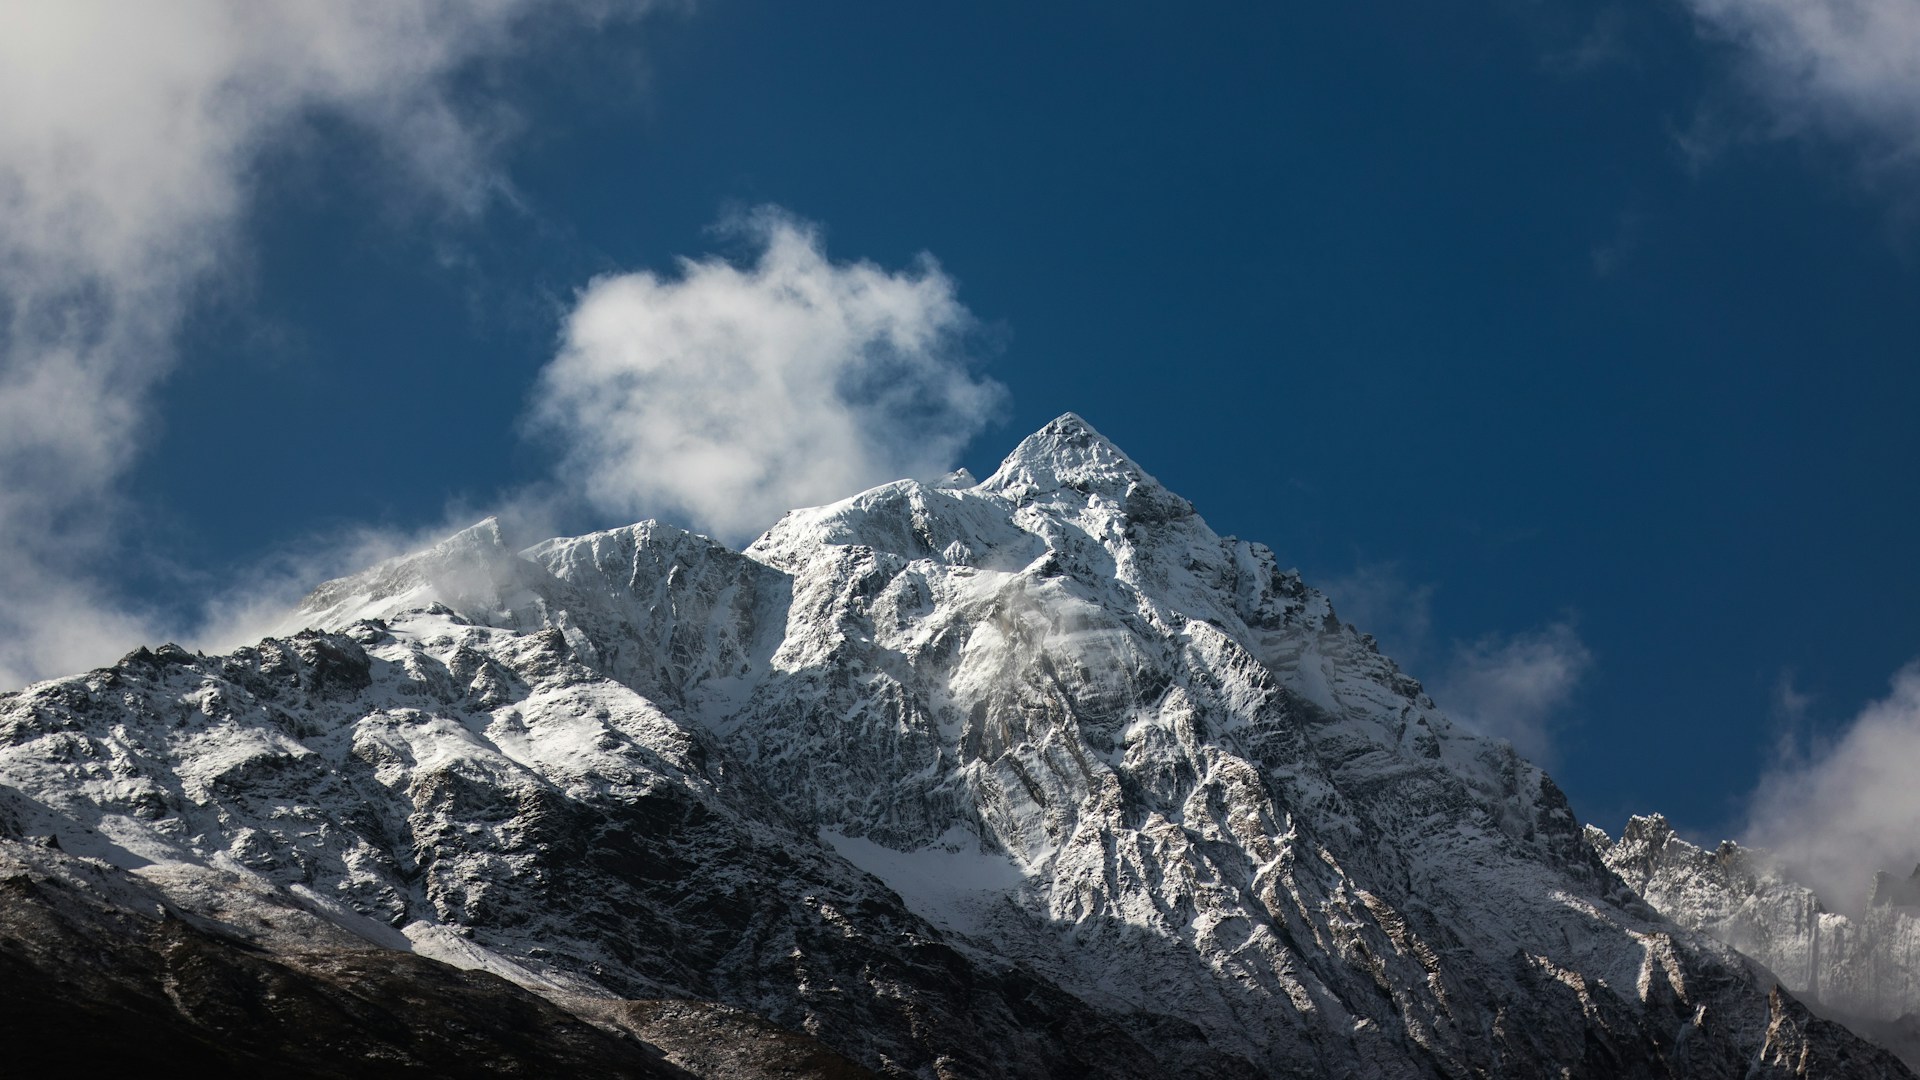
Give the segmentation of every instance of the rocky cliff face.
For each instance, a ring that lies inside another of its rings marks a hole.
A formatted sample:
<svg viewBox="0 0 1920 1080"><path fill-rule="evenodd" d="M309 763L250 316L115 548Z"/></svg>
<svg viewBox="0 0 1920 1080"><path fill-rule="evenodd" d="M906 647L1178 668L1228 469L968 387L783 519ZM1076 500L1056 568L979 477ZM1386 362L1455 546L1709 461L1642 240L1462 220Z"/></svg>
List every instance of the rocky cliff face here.
<svg viewBox="0 0 1920 1080"><path fill-rule="evenodd" d="M1710 852L1681 839L1661 816L1632 818L1617 841L1590 826L1589 838L1608 866L1658 910L1678 924L1713 936L1766 966L1790 990L1825 1015L1843 1020L1900 1053L1909 1064L1920 1063L1920 869L1904 880L1883 872L1861 886L1866 902L1855 915L1834 911L1775 854L1726 841Z"/></svg>
<svg viewBox="0 0 1920 1080"><path fill-rule="evenodd" d="M985 482L897 483L785 518L742 553L652 522L509 551L491 524L314 592L281 637L214 659L166 648L0 699L0 780L15 793L13 833L56 842L229 929L296 917L368 943L489 971L562 1003L665 997L723 1002L812 1035L873 1069L924 1076L1908 1076L1895 1060L1803 1009L1761 966L1651 910L1600 858L1550 779L1503 745L1464 730L1264 547L1218 536L1180 499L1080 420L1067 415L1027 439Z"/></svg>

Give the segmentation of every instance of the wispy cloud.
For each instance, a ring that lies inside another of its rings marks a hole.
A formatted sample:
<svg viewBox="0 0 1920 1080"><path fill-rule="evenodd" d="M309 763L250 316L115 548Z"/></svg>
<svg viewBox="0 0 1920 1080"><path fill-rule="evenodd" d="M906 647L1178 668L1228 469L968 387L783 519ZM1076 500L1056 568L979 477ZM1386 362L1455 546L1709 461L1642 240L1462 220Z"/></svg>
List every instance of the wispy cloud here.
<svg viewBox="0 0 1920 1080"><path fill-rule="evenodd" d="M1807 740L1809 731L1808 723L1811 710L1817 700L1816 696L1800 689L1795 671L1783 669L1776 679L1771 692L1771 719L1774 731L1774 752L1776 762L1786 762L1796 760Z"/></svg>
<svg viewBox="0 0 1920 1080"><path fill-rule="evenodd" d="M1570 9L1554 11L1550 20L1565 43L1548 51L1541 60L1544 70L1567 76L1584 76L1609 66L1635 63L1636 55L1632 42L1634 14L1625 4L1609 4L1588 15ZM1530 8L1530 15L1538 20L1548 13Z"/></svg>
<svg viewBox="0 0 1920 1080"><path fill-rule="evenodd" d="M1920 661L1896 673L1888 696L1865 707L1834 743L1784 755L1760 782L1750 802L1747 841L1772 849L1801 871L1829 904L1842 909L1856 909L1864 903L1875 871L1884 870L1904 878L1920 860L1920 786L1914 783L1915 762L1920 762ZM1804 709L1809 700L1787 685L1783 706Z"/></svg>
<svg viewBox="0 0 1920 1080"><path fill-rule="evenodd" d="M542 373L529 425L564 448L562 476L601 510L626 517L658 515L738 541L769 525L786 509L828 501L888 480L943 473L996 409L1004 390L974 372L965 347L975 320L957 298L955 284L929 256L902 270L828 259L819 229L778 209L765 208L733 221L726 230L755 246L753 258L738 263L715 257L682 260L674 274L634 273L602 278L589 285L566 322L560 353Z"/></svg>
<svg viewBox="0 0 1920 1080"><path fill-rule="evenodd" d="M1763 100L1773 118L1768 130L1781 135L1813 134L1850 140L1861 146L1870 172L1894 171L1908 178L1920 164L1920 6L1909 0L1684 0L1702 35L1736 48L1743 62L1748 86Z"/></svg>
<svg viewBox="0 0 1920 1080"><path fill-rule="evenodd" d="M556 515L565 513L550 489L535 487L511 492L483 507L455 500L447 504L434 519L403 526L353 523L321 530L250 562L209 587L196 624L176 638L183 644L211 652L224 652L272 634L287 634L298 602L324 581L360 572L391 558L419 552L489 517L496 519L503 541L515 548L556 535Z"/></svg>
<svg viewBox="0 0 1920 1080"><path fill-rule="evenodd" d="M480 209L503 185L488 161L497 132L458 99L451 85L473 62L519 48L534 22L602 18L645 5L606 3L536 5L530 0L344 0L338 3L188 0L161 5L89 0L19 0L0 13L0 262L0 550L0 686L97 662L159 629L152 619L118 599L87 568L124 543L120 479L146 441L151 391L174 365L173 336L194 290L215 278L237 248L253 163L262 147L320 114L346 120L400 164L410 187L461 213Z"/></svg>
<svg viewBox="0 0 1920 1080"><path fill-rule="evenodd" d="M1774 715L1783 726L1796 729L1804 723L1810 708L1816 700L1814 695L1799 689L1794 671L1784 669L1777 678L1771 695Z"/></svg>
<svg viewBox="0 0 1920 1080"><path fill-rule="evenodd" d="M1434 585L1412 582L1396 563L1363 563L1349 573L1327 580L1324 587L1344 620L1375 636L1388 656L1425 682L1432 697L1450 716L1484 733L1510 741L1519 752L1533 760L1552 763L1560 724L1581 683L1593 667L1594 657L1571 623L1563 621L1515 634L1488 634L1470 641L1445 641L1434 631Z"/></svg>
<svg viewBox="0 0 1920 1080"><path fill-rule="evenodd" d="M1434 699L1456 717L1488 734L1509 740L1522 755L1541 761L1553 760L1555 727L1593 663L1593 655L1570 624L1554 623L1545 628L1513 636L1490 635L1469 643L1456 644L1450 663L1431 690Z"/></svg>
<svg viewBox="0 0 1920 1080"><path fill-rule="evenodd" d="M1319 587L1332 599L1343 621L1374 635L1383 650L1406 667L1424 666L1433 656L1433 626L1432 611L1435 588L1432 584L1411 582L1398 562L1360 562L1350 572L1322 580Z"/></svg>
<svg viewBox="0 0 1920 1080"><path fill-rule="evenodd" d="M1617 215L1611 235L1590 249L1590 264L1596 277L1603 278L1611 277L1633 260L1645 241L1646 219L1640 212L1628 210Z"/></svg>

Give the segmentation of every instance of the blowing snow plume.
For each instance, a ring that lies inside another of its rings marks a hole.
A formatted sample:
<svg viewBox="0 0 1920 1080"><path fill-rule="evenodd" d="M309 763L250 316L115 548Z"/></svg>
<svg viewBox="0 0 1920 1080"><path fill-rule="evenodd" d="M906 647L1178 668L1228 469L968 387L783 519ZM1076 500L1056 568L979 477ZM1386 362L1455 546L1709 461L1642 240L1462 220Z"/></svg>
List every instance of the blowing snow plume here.
<svg viewBox="0 0 1920 1080"><path fill-rule="evenodd" d="M956 298L954 283L929 256L904 271L828 260L817 228L776 209L763 208L729 225L759 249L748 265L717 258L683 259L671 278L644 272L601 278L589 285L566 321L560 353L542 373L531 413L531 429L550 436L563 448L562 472L598 509L627 517L667 515L735 542L749 537L790 508L826 502L889 480L943 473L990 416L1005 392L998 383L975 375L964 346L975 319Z"/></svg>
<svg viewBox="0 0 1920 1080"><path fill-rule="evenodd" d="M1889 696L1866 707L1837 743L1807 760L1779 767L1762 780L1753 798L1747 835L1753 844L1772 849L1804 875L1827 903L1843 910L1857 910L1865 901L1877 870L1905 879L1920 859L1920 786L1914 783L1914 763L1920 760L1920 662L1897 672Z"/></svg>
<svg viewBox="0 0 1920 1080"><path fill-rule="evenodd" d="M147 440L151 391L174 364L173 338L193 290L217 274L237 247L250 169L262 146L318 114L346 120L399 161L410 185L464 213L479 210L501 184L485 153L493 138L452 93L453 78L477 61L521 47L536 4L515 0L470 4L423 0L369 0L316 4L254 0L187 0L161 5L82 0L17 0L0 15L0 273L0 547L10 554L0 566L0 687L98 662L159 630L87 571L118 549L126 508L119 481ZM595 18L643 4L538 5L544 26L557 14Z"/></svg>

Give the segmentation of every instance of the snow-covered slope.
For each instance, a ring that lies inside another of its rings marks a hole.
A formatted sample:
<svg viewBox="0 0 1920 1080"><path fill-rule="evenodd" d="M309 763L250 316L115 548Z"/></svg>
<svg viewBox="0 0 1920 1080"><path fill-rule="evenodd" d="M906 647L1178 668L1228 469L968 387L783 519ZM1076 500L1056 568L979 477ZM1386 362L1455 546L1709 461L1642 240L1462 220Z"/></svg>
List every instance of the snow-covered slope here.
<svg viewBox="0 0 1920 1080"><path fill-rule="evenodd" d="M804 1029L872 1066L930 1076L1898 1076L1897 1062L1802 1009L1760 966L1655 914L1603 864L1550 779L1503 744L1464 730L1264 547L1215 535L1192 509L1075 416L1028 437L985 482L897 483L784 518L742 554L653 522L511 552L491 523L315 592L293 620L309 629L216 659L165 650L0 699L0 780L22 796L19 828L114 863L204 909L260 896L379 942L493 970L550 994L713 998Z"/></svg>

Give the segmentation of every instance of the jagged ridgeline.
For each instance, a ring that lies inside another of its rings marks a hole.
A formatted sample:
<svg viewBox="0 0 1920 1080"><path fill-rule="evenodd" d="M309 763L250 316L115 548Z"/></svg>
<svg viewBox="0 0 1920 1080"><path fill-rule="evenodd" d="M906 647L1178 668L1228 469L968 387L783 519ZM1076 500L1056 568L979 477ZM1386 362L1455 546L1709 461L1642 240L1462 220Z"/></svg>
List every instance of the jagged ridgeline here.
<svg viewBox="0 0 1920 1080"><path fill-rule="evenodd" d="M8 978L131 1016L179 1041L349 1045L274 1003L306 992L380 1033L381 1068L435 1070L462 1042L392 1003L469 992L522 1019L516 1060L684 1070L699 1075L911 1075L929 1077L1889 1077L1910 1075L1894 1058L1807 1011L1757 963L1656 913L1605 864L1549 777L1504 745L1451 723L1411 679L1262 546L1223 537L1113 445L1071 414L1030 436L987 481L901 482L786 517L742 553L655 522L511 551L492 522L314 592L279 636L219 658L161 649L0 699ZM244 1008L180 995L183 937L287 991ZM503 1036L497 1022L472 1035L476 1055ZM715 1057L764 1042L773 1058ZM118 919L117 951L89 932ZM39 1045L17 1020L8 1046Z"/></svg>
<svg viewBox="0 0 1920 1080"><path fill-rule="evenodd" d="M1897 1052L1910 1065L1920 1061L1920 868L1903 878L1882 872L1861 884L1863 894L1833 898L1852 911L1835 910L1776 853L1726 841L1710 852L1681 839L1660 814L1631 819L1617 842L1590 825L1587 836L1609 867L1659 911L1681 925L1713 935L1765 966L1810 1007Z"/></svg>

